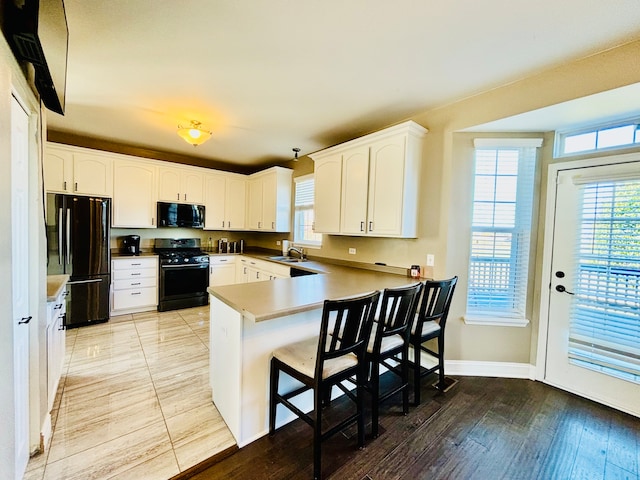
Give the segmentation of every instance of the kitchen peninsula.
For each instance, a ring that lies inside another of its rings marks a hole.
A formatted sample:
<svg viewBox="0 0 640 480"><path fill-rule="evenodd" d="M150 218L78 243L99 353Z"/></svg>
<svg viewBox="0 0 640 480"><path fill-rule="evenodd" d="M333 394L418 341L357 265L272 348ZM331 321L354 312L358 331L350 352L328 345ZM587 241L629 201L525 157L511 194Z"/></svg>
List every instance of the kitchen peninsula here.
<svg viewBox="0 0 640 480"><path fill-rule="evenodd" d="M360 295L376 290L410 284L415 281L405 275L317 262L295 264L318 274L276 279L268 281L209 287L210 299L210 379L213 401L240 447L244 446L268 433L269 370L272 351L281 346L318 335L322 308L325 299L334 299ZM278 426L293 420L295 415L278 410ZM313 407L310 394L300 406L308 411ZM280 388L286 389L294 385L293 379L289 386L283 377Z"/></svg>

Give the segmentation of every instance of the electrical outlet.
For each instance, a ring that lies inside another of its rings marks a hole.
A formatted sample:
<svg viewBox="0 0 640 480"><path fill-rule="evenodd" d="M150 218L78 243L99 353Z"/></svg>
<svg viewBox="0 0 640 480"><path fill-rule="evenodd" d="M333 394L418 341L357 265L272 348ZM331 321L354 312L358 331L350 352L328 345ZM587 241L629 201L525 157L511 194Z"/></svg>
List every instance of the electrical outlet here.
<svg viewBox="0 0 640 480"><path fill-rule="evenodd" d="M426 263L427 266L434 266L435 260L435 258L433 254L427 254L427 258Z"/></svg>
<svg viewBox="0 0 640 480"><path fill-rule="evenodd" d="M281 241L280 240L276 240L276 245L279 246L281 245Z"/></svg>
<svg viewBox="0 0 640 480"><path fill-rule="evenodd" d="M348 253L354 255L356 254L356 248L349 248Z"/></svg>
<svg viewBox="0 0 640 480"><path fill-rule="evenodd" d="M221 238L220 240L223 242L228 242L228 238Z"/></svg>

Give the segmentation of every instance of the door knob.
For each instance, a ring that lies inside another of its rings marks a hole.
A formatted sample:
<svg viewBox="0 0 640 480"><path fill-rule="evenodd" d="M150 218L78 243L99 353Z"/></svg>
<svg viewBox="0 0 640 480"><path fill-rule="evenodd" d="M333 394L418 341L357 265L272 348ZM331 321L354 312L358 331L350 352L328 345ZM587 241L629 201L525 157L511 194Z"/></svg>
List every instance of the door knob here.
<svg viewBox="0 0 640 480"><path fill-rule="evenodd" d="M560 293L566 293L570 295L574 295L574 293L567 290L566 291L566 287L562 285L557 285L555 288L556 291Z"/></svg>

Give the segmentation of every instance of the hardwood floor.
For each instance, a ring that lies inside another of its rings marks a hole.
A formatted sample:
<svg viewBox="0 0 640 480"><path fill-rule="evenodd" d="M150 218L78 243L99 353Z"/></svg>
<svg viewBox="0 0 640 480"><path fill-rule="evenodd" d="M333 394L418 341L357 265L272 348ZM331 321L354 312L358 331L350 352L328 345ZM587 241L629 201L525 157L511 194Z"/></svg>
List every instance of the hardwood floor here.
<svg viewBox="0 0 640 480"><path fill-rule="evenodd" d="M537 382L527 380L468 377L461 378L444 396L423 382L422 405L411 408L408 416L402 416L400 405L392 402L382 407L380 437L368 439L364 450L357 450L354 429L323 442L323 478L365 480L416 479L608 479L625 479L640 480L640 419L625 414ZM312 477L311 428L298 420L278 430L272 438L264 437L191 478L195 480L228 479L307 479ZM329 409L335 414L346 411L346 402L336 402Z"/></svg>

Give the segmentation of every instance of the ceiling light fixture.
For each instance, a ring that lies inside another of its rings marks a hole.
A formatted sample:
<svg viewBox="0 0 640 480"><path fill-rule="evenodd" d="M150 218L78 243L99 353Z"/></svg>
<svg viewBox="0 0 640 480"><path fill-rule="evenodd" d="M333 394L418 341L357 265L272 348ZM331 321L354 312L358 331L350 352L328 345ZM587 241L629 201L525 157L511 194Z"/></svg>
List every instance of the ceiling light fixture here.
<svg viewBox="0 0 640 480"><path fill-rule="evenodd" d="M178 129L177 134L187 142L195 147L207 141L213 133L203 128L201 122L192 120L189 126L178 125Z"/></svg>
<svg viewBox="0 0 640 480"><path fill-rule="evenodd" d="M298 161L298 154L301 150L300 148L296 147L295 147L292 149L294 153L294 157L293 161Z"/></svg>

